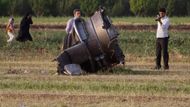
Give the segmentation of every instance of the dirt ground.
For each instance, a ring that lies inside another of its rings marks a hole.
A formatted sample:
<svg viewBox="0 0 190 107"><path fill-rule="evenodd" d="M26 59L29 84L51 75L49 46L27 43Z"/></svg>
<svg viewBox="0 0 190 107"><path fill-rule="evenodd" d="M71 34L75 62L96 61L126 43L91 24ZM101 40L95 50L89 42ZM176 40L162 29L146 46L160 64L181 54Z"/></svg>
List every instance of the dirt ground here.
<svg viewBox="0 0 190 107"><path fill-rule="evenodd" d="M173 95L165 93L161 94L153 93L154 94L140 93L116 94L102 93L90 93L66 92L67 91L59 92L50 92L41 90L37 91L21 90L14 90L16 91L0 89L0 107L8 107L12 106L19 107L127 107L186 107L190 107L190 94L185 94ZM65 80L82 81L100 81L98 82L105 81L125 81L129 82L131 81L135 83L141 82L152 81L158 81L163 82L168 81L172 81L174 80L180 83L184 81L188 82L190 73L190 63L170 63L170 70L166 71L162 70L157 71L152 69L154 65L153 63L133 62L126 62L125 69L129 69L132 71L123 75L118 75L113 74L109 75L95 75L97 74L82 76L83 77L78 76L74 77L66 76L60 76L54 75L56 72L56 64L53 62L43 62L45 61L40 62L26 61L28 62L22 61L16 61L8 62L0 62L1 71L0 75L4 78L16 79L16 77L21 78L26 81L28 80L39 80L37 81L46 80L61 81Z"/></svg>
<svg viewBox="0 0 190 107"><path fill-rule="evenodd" d="M147 107L155 106L155 104L159 104L156 106L162 106L162 105L166 106L179 107L188 107L190 104L190 97L177 97L157 96L128 96L122 95L124 96L110 95L78 95L58 94L53 94L43 93L45 94L39 93L40 94L32 93L29 94L25 93L3 93L5 94L0 94L0 100L1 104L6 102L11 101L17 105L24 105L20 107L29 107L26 105L31 105L36 106L34 105L46 106L59 106L56 104L61 104L69 107L72 106L72 107L92 106L94 107L99 106L105 106L107 105L112 107L117 106L121 106L121 107L129 105L130 106L139 106L137 107L149 106ZM109 102L114 105L112 105L106 104ZM7 105L5 104L4 104L5 106ZM168 101L168 105L167 103Z"/></svg>

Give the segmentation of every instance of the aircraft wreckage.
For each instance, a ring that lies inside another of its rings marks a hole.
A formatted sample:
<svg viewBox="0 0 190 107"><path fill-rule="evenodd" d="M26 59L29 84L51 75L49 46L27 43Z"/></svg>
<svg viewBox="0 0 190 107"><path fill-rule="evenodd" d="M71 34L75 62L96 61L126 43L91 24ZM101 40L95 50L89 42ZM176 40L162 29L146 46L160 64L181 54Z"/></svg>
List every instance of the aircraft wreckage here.
<svg viewBox="0 0 190 107"><path fill-rule="evenodd" d="M119 48L118 39L119 33L111 22L110 18L105 14L105 9L101 8L99 8L89 19L85 20L81 19L81 18L74 20L73 31L72 35L71 36L70 34L72 41L69 45L56 59L58 63L57 70L58 74L64 74L64 73L72 75L77 75L81 73L82 71L91 72L96 72L101 69L108 68L118 64L123 64L125 63L124 59L125 57L120 47Z"/></svg>

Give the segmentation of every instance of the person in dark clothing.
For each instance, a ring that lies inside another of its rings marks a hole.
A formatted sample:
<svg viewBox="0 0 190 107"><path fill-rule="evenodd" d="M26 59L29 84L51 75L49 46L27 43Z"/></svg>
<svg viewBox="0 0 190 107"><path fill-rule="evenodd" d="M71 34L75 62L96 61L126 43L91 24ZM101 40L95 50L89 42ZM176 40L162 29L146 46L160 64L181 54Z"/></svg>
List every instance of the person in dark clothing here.
<svg viewBox="0 0 190 107"><path fill-rule="evenodd" d="M24 42L28 40L31 41L33 40L29 32L30 24L33 24L32 17L30 13L27 13L23 18L21 21L20 26L19 32L17 37L16 40L22 42Z"/></svg>

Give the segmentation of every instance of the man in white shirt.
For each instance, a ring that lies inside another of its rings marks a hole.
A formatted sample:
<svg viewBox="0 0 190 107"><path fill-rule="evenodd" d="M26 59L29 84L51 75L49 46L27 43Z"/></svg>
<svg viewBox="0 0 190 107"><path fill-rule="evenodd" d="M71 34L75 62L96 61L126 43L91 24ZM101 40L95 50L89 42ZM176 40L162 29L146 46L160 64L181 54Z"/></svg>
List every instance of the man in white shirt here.
<svg viewBox="0 0 190 107"><path fill-rule="evenodd" d="M156 37L157 38L156 43L156 65L155 69L160 69L161 67L161 57L163 52L164 68L165 69L169 69L168 60L169 60L168 47L168 42L169 38L168 33L169 23L170 25L169 19L166 15L166 10L165 8L161 8L159 11L159 15L156 20L158 23Z"/></svg>
<svg viewBox="0 0 190 107"><path fill-rule="evenodd" d="M68 48L71 44L72 38L71 36L73 31L73 25L75 20L81 18L81 13L80 9L74 9L73 13L74 17L69 20L68 20L65 31L66 31L67 34L65 38L64 39L64 43L63 50Z"/></svg>

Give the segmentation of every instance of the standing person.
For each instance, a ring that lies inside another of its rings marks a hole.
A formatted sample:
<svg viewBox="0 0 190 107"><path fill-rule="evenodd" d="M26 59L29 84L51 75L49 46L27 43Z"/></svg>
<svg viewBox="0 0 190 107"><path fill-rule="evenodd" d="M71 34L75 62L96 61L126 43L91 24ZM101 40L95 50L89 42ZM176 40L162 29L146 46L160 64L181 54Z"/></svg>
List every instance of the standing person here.
<svg viewBox="0 0 190 107"><path fill-rule="evenodd" d="M157 22L157 28L156 39L157 37L156 44L156 65L155 69L160 69L161 67L161 58L163 52L164 68L165 69L169 69L168 60L169 62L168 46L168 42L169 38L168 33L169 23L170 25L169 19L166 15L166 9L164 8L160 8L159 13L159 14L156 20Z"/></svg>
<svg viewBox="0 0 190 107"><path fill-rule="evenodd" d="M30 24L33 24L32 17L33 16L29 13L27 13L23 18L21 21L20 26L19 32L17 37L16 40L22 42L24 42L28 40L31 41L33 40L29 32Z"/></svg>
<svg viewBox="0 0 190 107"><path fill-rule="evenodd" d="M14 35L14 18L12 16L9 20L7 25L6 28L7 36L8 34L9 38L7 41L9 43L11 43L13 40L15 36Z"/></svg>
<svg viewBox="0 0 190 107"><path fill-rule="evenodd" d="M64 43L63 50L68 48L72 43L72 38L73 26L74 22L76 19L80 19L81 17L81 10L79 9L74 9L73 13L74 17L68 20L65 31L66 31L67 34L65 38L64 39Z"/></svg>

